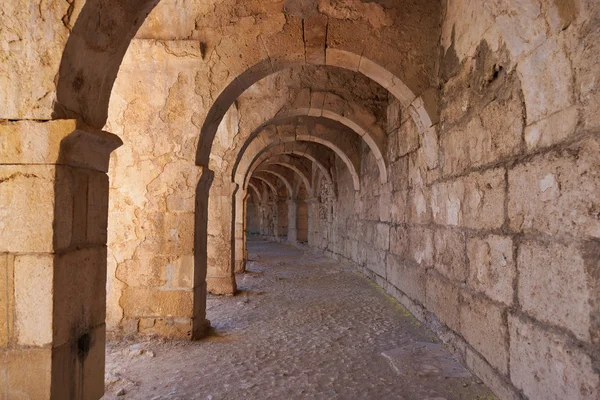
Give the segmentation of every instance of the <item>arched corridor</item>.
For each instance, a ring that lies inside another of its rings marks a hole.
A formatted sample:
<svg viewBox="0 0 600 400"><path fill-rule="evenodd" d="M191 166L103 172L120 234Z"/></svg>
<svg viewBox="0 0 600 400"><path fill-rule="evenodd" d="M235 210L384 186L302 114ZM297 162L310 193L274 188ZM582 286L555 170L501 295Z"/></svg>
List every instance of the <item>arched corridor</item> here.
<svg viewBox="0 0 600 400"><path fill-rule="evenodd" d="M362 398L352 386L364 384L366 398L461 398L467 392L453 392L454 382L390 381L394 369L402 376L411 360L401 340L410 331L414 342L441 343L476 379L484 397L488 389L501 399L597 400L600 396L600 5L597 0L67 0L27 1L7 0L0 4L0 340L0 399L100 399L106 389L106 344L110 365L144 371L146 358L119 360L128 343L145 343L166 350L153 361L156 377L173 376L168 363L158 365L182 349L223 363L221 369L236 366L229 349L267 369L286 359L284 339L272 345L262 336L268 324L307 356L286 382L244 388L255 398L302 396L296 390L304 382L316 397ZM318 368L311 369L315 340L299 333L309 328L324 335L329 347L349 358L326 356L331 377L348 375L331 386L324 385ZM185 369L184 390L204 388L217 396L231 396L204 382L216 373L195 359ZM330 336L349 319L359 334L341 349ZM331 306L327 296L353 305L326 322L315 319ZM153 398L143 385L124 389L131 398ZM440 350L432 344L413 348L426 359ZM373 369L345 375L343 361ZM253 380L242 375L222 377L223 386ZM163 399L203 395L163 392ZM297 327L302 310L315 317ZM381 323L386 343L373 339ZM267 365L256 359L256 352L271 355ZM366 316L361 305L382 308ZM298 299L293 311L282 305Z"/></svg>

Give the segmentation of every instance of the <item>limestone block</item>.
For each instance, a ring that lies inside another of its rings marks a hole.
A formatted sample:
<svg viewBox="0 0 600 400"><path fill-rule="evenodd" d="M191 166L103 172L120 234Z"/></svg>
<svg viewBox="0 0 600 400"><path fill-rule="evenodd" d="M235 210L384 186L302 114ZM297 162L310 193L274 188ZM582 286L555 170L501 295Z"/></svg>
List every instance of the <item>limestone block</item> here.
<svg viewBox="0 0 600 400"><path fill-rule="evenodd" d="M188 290L160 290L144 288L126 288L123 292L121 299L121 304L124 310L126 317L157 317L178 318L191 317L193 313L193 292Z"/></svg>
<svg viewBox="0 0 600 400"><path fill-rule="evenodd" d="M75 120L56 120L43 122L29 121L22 121L14 122L10 121L0 122L0 164L52 164L58 162L61 143L62 140L75 130Z"/></svg>
<svg viewBox="0 0 600 400"><path fill-rule="evenodd" d="M0 238L0 252L16 253L21 252L31 253L32 252L49 253L53 251L53 225L55 214L54 206L55 182L55 167L43 165L0 166ZM69 218L69 204L61 202L61 207L59 211L64 212L64 217ZM70 232L61 231L69 239Z"/></svg>
<svg viewBox="0 0 600 400"><path fill-rule="evenodd" d="M425 266L429 266L433 265L434 253L434 231L428 228L419 226L414 226L408 229L410 246L409 253L410 257L418 264L421 264Z"/></svg>
<svg viewBox="0 0 600 400"><path fill-rule="evenodd" d="M488 362L504 374L508 374L508 328L504 316L505 309L488 300L482 296L474 296L463 290L460 308L460 322L461 332L466 341L485 357Z"/></svg>
<svg viewBox="0 0 600 400"><path fill-rule="evenodd" d="M434 236L435 256L435 268L443 275L452 280L461 282L466 280L468 273L465 248L466 244L465 234L459 231L455 231L448 229L437 229Z"/></svg>
<svg viewBox="0 0 600 400"><path fill-rule="evenodd" d="M386 274L386 252L382 250L375 249L369 246L366 250L366 267L375 273L385 278Z"/></svg>
<svg viewBox="0 0 600 400"><path fill-rule="evenodd" d="M469 1L451 2L447 3L446 17L442 29L442 44L445 50L452 46L452 50L457 58L457 62L462 61L464 57L472 55L481 38L484 34L494 24L494 17L482 2L470 0Z"/></svg>
<svg viewBox="0 0 600 400"><path fill-rule="evenodd" d="M394 197L391 191L387 190L382 190L382 191L379 197L379 220L383 222L391 222L392 214L392 209L394 206Z"/></svg>
<svg viewBox="0 0 600 400"><path fill-rule="evenodd" d="M518 251L517 264L519 275L518 295L522 310L539 320L566 328L571 331L580 339L586 341L590 341L590 290L593 284L589 279L580 251L576 246L550 245L528 241L521 244Z"/></svg>
<svg viewBox="0 0 600 400"><path fill-rule="evenodd" d="M412 299L423 303L425 300L425 272L422 268L416 267L405 261L400 257L393 254L388 254L386 259L387 265L387 280Z"/></svg>
<svg viewBox="0 0 600 400"><path fill-rule="evenodd" d="M406 191L408 188L408 158L405 157L398 160L398 161L391 163L389 168L390 182L391 182L393 191Z"/></svg>
<svg viewBox="0 0 600 400"><path fill-rule="evenodd" d="M6 383L7 399L19 398L34 399L50 399L51 379L52 348L25 348L23 349L12 349L6 353L7 367Z"/></svg>
<svg viewBox="0 0 600 400"><path fill-rule="evenodd" d="M189 37L195 29L195 19L200 15L210 12L210 7L206 3L187 0L182 1L176 0L164 0L157 5L147 17L137 33L136 38L169 39L178 38L180 39Z"/></svg>
<svg viewBox="0 0 600 400"><path fill-rule="evenodd" d="M530 398L536 398L554 400L570 399L595 400L600 396L600 378L594 371L590 357L579 348L570 345L565 337L543 330L532 323L511 315L509 319L510 343L510 373L513 384Z"/></svg>
<svg viewBox="0 0 600 400"><path fill-rule="evenodd" d="M487 387L495 393L499 398L509 400L521 400L521 396L517 393L511 383L506 380L495 371L488 363L485 359L471 349L467 347L465 359L467 366L485 383Z"/></svg>
<svg viewBox="0 0 600 400"><path fill-rule="evenodd" d="M116 278L131 287L159 287L165 285L167 281L166 274L166 270L170 260L169 256L148 254L143 253L138 255L134 258L126 260L118 264L116 272Z"/></svg>
<svg viewBox="0 0 600 400"><path fill-rule="evenodd" d="M417 186L412 189L408 193L410 212L410 220L417 223L425 224L430 222L432 218L432 214L430 205L431 191L428 187L422 186Z"/></svg>
<svg viewBox="0 0 600 400"><path fill-rule="evenodd" d="M167 286L173 288L193 288L194 282L194 255L186 255L177 258L169 264L167 266L166 270Z"/></svg>
<svg viewBox="0 0 600 400"><path fill-rule="evenodd" d="M469 272L468 283L471 288L486 295L493 300L503 303L509 306L513 304L513 296L514 294L513 283L516 277L516 266L513 256L513 242L511 238L494 235L490 235L482 238L476 237L469 237L467 240L467 254L469 265Z"/></svg>
<svg viewBox="0 0 600 400"><path fill-rule="evenodd" d="M93 328L104 325L106 317L106 281L107 277L106 266L107 251L105 246L98 246L65 253L55 256L54 269L54 288L61 288L53 291L53 316L54 320L53 343L55 347L68 342L84 334Z"/></svg>
<svg viewBox="0 0 600 400"><path fill-rule="evenodd" d="M375 243L376 248L382 250L387 251L390 246L390 226L387 224L381 223L376 224L375 239Z"/></svg>
<svg viewBox="0 0 600 400"><path fill-rule="evenodd" d="M14 255L5 254L0 254L0 293L2 293L0 296L0 319L0 348L6 348L14 333Z"/></svg>
<svg viewBox="0 0 600 400"><path fill-rule="evenodd" d="M521 79L524 99L527 112L527 123L531 124L553 113L566 108L573 104L574 97L573 90L573 75L570 62L563 49L563 44L555 39L549 39L518 64L517 70Z"/></svg>
<svg viewBox="0 0 600 400"><path fill-rule="evenodd" d="M53 328L56 323L53 319L54 285L54 256L49 255L20 255L15 257L14 266L14 323L16 340L19 345L42 347L53 343Z"/></svg>
<svg viewBox="0 0 600 400"><path fill-rule="evenodd" d="M579 118L577 108L573 106L556 113L529 126L525 130L525 140L528 150L549 146L561 141L572 135L575 131Z"/></svg>
<svg viewBox="0 0 600 400"><path fill-rule="evenodd" d="M497 99L488 104L479 114L471 118L466 125L460 125L444 134L441 141L441 145L444 156L443 173L447 176L461 173L471 168L491 163L506 157L517 154L520 150L522 138L523 110L517 84L513 84L504 89Z"/></svg>
<svg viewBox="0 0 600 400"><path fill-rule="evenodd" d="M496 21L513 59L517 59L521 55L534 49L544 42L546 38L546 22L540 6L540 3L534 0L521 0L517 1L503 0L494 0L486 3L486 7L492 15L496 16Z"/></svg>
<svg viewBox="0 0 600 400"><path fill-rule="evenodd" d="M389 237L390 245L389 249L391 253L405 259L408 258L409 246L409 239L408 230L403 226L398 226L390 228Z"/></svg>
<svg viewBox="0 0 600 400"><path fill-rule="evenodd" d="M509 203L508 210L511 229L521 232L533 232L537 231L552 235L563 234L582 236L600 237L600 221L597 217L600 195L600 142L595 139L590 139L571 146L563 151L556 151L535 158L530 162L517 166L508 173L509 195Z"/></svg>
<svg viewBox="0 0 600 400"><path fill-rule="evenodd" d="M491 229L500 227L504 224L505 171L501 167L480 173L473 173L454 181L436 184L432 186L431 206L434 220L437 223L477 229Z"/></svg>
<svg viewBox="0 0 600 400"><path fill-rule="evenodd" d="M427 309L435 314L440 320L443 323L456 332L460 332L459 301L459 289L450 281L438 274L429 272L426 277L426 297L425 304Z"/></svg>
<svg viewBox="0 0 600 400"><path fill-rule="evenodd" d="M1 106L0 119L19 120L17 119L46 120L51 119L53 108L53 102L56 98L56 85L55 80L69 33L76 16L70 14L71 3L60 0L52 0L45 2L43 7L34 7L19 1L10 0L0 3L0 15L3 15L3 28L0 32L0 83L0 102Z"/></svg>
<svg viewBox="0 0 600 400"><path fill-rule="evenodd" d="M388 105L386 109L386 116L387 114L386 123L386 132L391 134L393 132L397 132L397 130L400 126L402 122L402 116L401 112L402 106L400 102L395 98L389 99Z"/></svg>
<svg viewBox="0 0 600 400"><path fill-rule="evenodd" d="M192 320L185 318L179 319L157 318L141 318L139 322L139 332L146 335L158 335L165 338L186 338L191 335L192 327Z"/></svg>
<svg viewBox="0 0 600 400"><path fill-rule="evenodd" d="M403 122L398 131L398 156L401 157L416 150L419 146L419 132L412 118L410 118Z"/></svg>

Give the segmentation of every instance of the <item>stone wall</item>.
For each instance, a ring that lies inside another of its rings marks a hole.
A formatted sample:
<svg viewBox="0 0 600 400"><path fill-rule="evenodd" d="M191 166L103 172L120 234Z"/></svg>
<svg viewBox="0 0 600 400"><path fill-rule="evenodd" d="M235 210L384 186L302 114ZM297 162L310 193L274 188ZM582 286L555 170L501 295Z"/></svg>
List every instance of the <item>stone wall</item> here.
<svg viewBox="0 0 600 400"><path fill-rule="evenodd" d="M317 244L331 256L357 265L418 317L429 325L501 398L596 399L600 394L599 255L600 143L598 118L598 77L592 72L599 61L598 6L590 1L449 2L445 10L440 67L441 102L440 122L434 131L419 132L401 108L392 101L388 110L388 139L389 185L377 185L377 170L372 154L363 147L360 192L354 192L346 168L338 167L339 195L334 203L333 232L329 234L320 223Z"/></svg>

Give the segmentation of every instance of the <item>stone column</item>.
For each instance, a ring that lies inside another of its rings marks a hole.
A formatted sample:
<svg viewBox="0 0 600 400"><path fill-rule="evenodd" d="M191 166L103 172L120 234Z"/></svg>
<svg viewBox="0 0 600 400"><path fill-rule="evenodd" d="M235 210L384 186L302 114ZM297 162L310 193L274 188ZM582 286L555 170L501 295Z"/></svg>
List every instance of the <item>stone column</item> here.
<svg viewBox="0 0 600 400"><path fill-rule="evenodd" d="M316 196L305 200L305 202L308 206L308 244L311 246L315 246L315 240L318 233L319 207L319 200Z"/></svg>
<svg viewBox="0 0 600 400"><path fill-rule="evenodd" d="M287 237L287 241L291 243L297 243L297 205L296 200L290 199L287 202L288 220Z"/></svg>
<svg viewBox="0 0 600 400"><path fill-rule="evenodd" d="M196 189L195 206L194 241L194 270L192 324L192 339L196 340L204 337L210 327L210 323L206 318L207 278L208 250L208 227L209 195L214 176L213 172L207 168L200 167L201 171L199 181Z"/></svg>
<svg viewBox="0 0 600 400"><path fill-rule="evenodd" d="M107 251L108 179L107 172L110 153L123 143L117 136L98 130L77 130L75 120L0 122L0 316L0 342L4 348L0 389L1 398L64 399L98 399L104 394L104 381Z"/></svg>
<svg viewBox="0 0 600 400"><path fill-rule="evenodd" d="M234 273L243 273L245 270L244 251L245 247L244 237L245 231L245 223L246 215L245 208L246 200L248 196L247 191L242 189L243 190L238 190L235 196L235 213L236 211L235 219L235 230L234 234L235 240L235 258Z"/></svg>
<svg viewBox="0 0 600 400"><path fill-rule="evenodd" d="M236 205L235 197L238 189L237 184L219 179L215 179L210 190L208 211L207 274L207 290L214 294L234 294L237 290L234 271L235 253L235 227Z"/></svg>
<svg viewBox="0 0 600 400"><path fill-rule="evenodd" d="M243 237L243 268L245 272L248 259L247 236L248 226L247 221L248 223L248 200L250 197L248 193L244 198L243 205L243 227L242 231Z"/></svg>

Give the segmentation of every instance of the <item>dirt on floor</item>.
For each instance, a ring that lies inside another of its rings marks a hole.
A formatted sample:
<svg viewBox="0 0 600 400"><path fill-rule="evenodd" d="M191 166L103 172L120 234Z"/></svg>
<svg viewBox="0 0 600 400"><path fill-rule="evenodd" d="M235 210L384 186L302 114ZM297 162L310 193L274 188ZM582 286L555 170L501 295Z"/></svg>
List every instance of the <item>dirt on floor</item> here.
<svg viewBox="0 0 600 400"><path fill-rule="evenodd" d="M154 338L124 338L107 342L106 376L107 392L103 399L213 399L413 399L417 400L496 399L489 390L447 351L432 332L423 327L412 315L375 285L352 269L306 250L269 242L249 242L250 260L247 273L237 276L240 294L232 297L209 296L206 310L215 332L206 339L195 342Z"/></svg>

